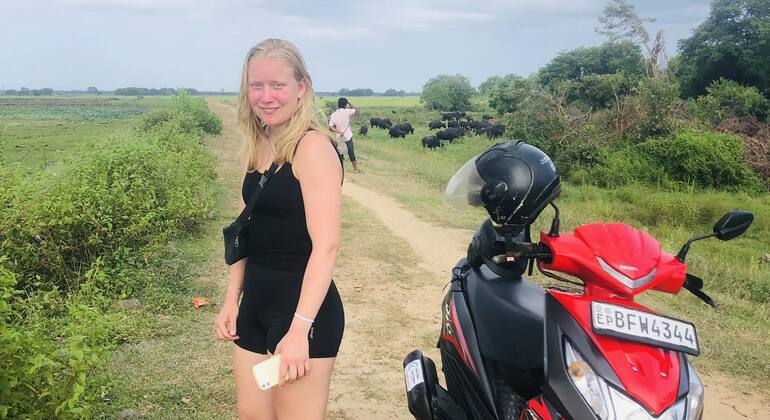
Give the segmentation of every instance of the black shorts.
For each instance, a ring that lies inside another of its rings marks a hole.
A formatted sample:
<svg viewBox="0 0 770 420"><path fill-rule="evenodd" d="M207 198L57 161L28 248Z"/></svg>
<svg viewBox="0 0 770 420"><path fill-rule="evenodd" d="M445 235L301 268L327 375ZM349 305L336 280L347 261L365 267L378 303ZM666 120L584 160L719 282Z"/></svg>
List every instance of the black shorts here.
<svg viewBox="0 0 770 420"><path fill-rule="evenodd" d="M261 354L274 353L277 345L287 332L292 322L301 291L303 272L290 272L264 268L247 262L244 277L244 286L236 326L236 333L239 337L234 343L245 350ZM321 358L336 357L342 338L345 324L343 306L336 286L332 280L326 296L316 316L308 335L309 345L309 354L311 358Z"/></svg>

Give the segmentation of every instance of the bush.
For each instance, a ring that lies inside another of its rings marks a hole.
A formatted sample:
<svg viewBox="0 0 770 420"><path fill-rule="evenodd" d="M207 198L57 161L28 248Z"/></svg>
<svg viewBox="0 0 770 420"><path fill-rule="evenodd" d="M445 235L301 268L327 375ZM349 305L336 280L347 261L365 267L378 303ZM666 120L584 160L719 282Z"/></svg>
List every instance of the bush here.
<svg viewBox="0 0 770 420"><path fill-rule="evenodd" d="M88 300L85 294L66 298L57 290L35 292L28 294L18 289L16 276L5 267L6 260L0 256L0 316L5 320L0 330L0 418L89 418L91 405L101 397L106 382L104 378L96 379L94 375L103 364L108 360L116 339L131 321L122 313L105 315L97 304Z"/></svg>
<svg viewBox="0 0 770 420"><path fill-rule="evenodd" d="M221 120L213 113L208 108L203 98L197 98L190 96L185 90L180 90L180 94L173 98L173 104L171 109L165 109L153 112L144 117L138 126L142 133L146 133L158 129L166 124L174 123L183 128L183 130L191 133L197 130L207 134L217 135L221 132L222 124Z"/></svg>
<svg viewBox="0 0 770 420"><path fill-rule="evenodd" d="M762 95L756 87L741 85L731 80L721 78L706 88L708 94L698 97L694 104L689 105L691 109L697 117L711 126L715 126L729 118L752 116L762 121L767 117L769 107L767 99Z"/></svg>
<svg viewBox="0 0 770 420"><path fill-rule="evenodd" d="M692 184L703 187L732 190L742 190L754 192L760 192L766 190L766 186L759 177L750 170L743 162L743 144L737 137L728 134L683 132L678 134L672 139L656 139L634 146L641 156L648 156L656 166L661 167L671 179L688 184Z"/></svg>
<svg viewBox="0 0 770 420"><path fill-rule="evenodd" d="M630 80L621 73L616 73L612 74L589 74L570 82L568 101L573 105L577 106L586 111L609 108L615 106L622 98L630 93L632 80Z"/></svg>
<svg viewBox="0 0 770 420"><path fill-rule="evenodd" d="M636 119L626 132L626 138L632 143L640 143L650 138L671 136L677 128L672 113L680 104L678 83L657 79L648 78L640 81L636 89L637 95L629 99L637 104L630 104L629 108L638 114Z"/></svg>
<svg viewBox="0 0 770 420"><path fill-rule="evenodd" d="M671 138L662 138L654 139L610 153L602 163L590 169L587 178L601 186L613 187L635 182L671 187L675 185L692 185L704 188L711 188L735 191L740 190L755 193L759 193L767 190L767 184L743 163L743 145L739 139L730 134L682 132Z"/></svg>
<svg viewBox="0 0 770 420"><path fill-rule="evenodd" d="M180 232L191 228L206 217L212 202L211 187L214 177L212 156L199 145L200 130L185 123L188 119L173 117L141 137L119 140L103 148L88 152L81 159L63 167L58 176L28 176L7 171L0 173L5 206L0 209L0 255L7 255L22 285L51 290L55 288L69 292L77 289L82 277L98 257L111 263L110 275L120 278L117 274L133 264L132 259L141 259L142 255ZM139 279L133 279L134 285L127 280L113 284L110 295L123 296L130 295L143 287Z"/></svg>

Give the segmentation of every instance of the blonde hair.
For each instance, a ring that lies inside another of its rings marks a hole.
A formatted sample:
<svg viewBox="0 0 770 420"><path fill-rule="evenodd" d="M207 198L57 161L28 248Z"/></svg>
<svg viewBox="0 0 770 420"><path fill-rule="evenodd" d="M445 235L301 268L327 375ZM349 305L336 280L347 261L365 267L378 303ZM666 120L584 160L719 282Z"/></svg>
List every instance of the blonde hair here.
<svg viewBox="0 0 770 420"><path fill-rule="evenodd" d="M251 59L269 57L279 60L288 65L293 71L293 75L296 81L300 82L304 80L306 87L304 95L299 99L299 103L287 126L281 133L276 143L274 161L279 164L286 162L291 163L298 143L309 129L317 130L323 133L332 143L332 136L326 124L326 116L320 108L314 103L314 92L311 79L302 56L296 46L288 41L280 39L266 39L250 49L244 61L241 82L238 115L239 122L245 136L244 153L247 160L247 171L256 170L268 142L267 127L253 110L248 99L248 67Z"/></svg>

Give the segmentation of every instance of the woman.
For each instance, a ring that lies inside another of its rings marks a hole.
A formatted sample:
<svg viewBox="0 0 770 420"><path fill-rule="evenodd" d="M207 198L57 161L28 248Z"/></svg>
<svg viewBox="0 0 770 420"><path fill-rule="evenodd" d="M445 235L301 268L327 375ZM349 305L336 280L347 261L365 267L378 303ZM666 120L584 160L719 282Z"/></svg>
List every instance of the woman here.
<svg viewBox="0 0 770 420"><path fill-rule="evenodd" d="M275 162L278 167L264 187L248 226L247 257L231 266L224 304L215 321L218 338L234 341L234 374L236 383L238 414L241 419L322 419L325 411L331 375L344 327L344 313L339 295L331 278L340 241L342 168L323 116L313 103L314 96L311 80L300 52L292 43L283 40L268 39L253 47L248 53L243 66L238 115L246 140L241 212L264 172ZM282 354L280 377L289 381L268 391L259 390L251 373L252 366L273 354Z"/></svg>

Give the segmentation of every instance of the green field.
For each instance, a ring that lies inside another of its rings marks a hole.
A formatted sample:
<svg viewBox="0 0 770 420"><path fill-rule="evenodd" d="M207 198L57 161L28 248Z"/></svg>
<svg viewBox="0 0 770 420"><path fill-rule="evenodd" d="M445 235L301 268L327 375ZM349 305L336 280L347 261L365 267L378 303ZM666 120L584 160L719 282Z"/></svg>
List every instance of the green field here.
<svg viewBox="0 0 770 420"><path fill-rule="evenodd" d="M170 98L164 97L141 98L127 97L0 97L0 154L4 155L8 163L19 164L29 167L49 167L69 157L80 153L87 148L130 134L135 119L149 110L161 108L169 103Z"/></svg>

